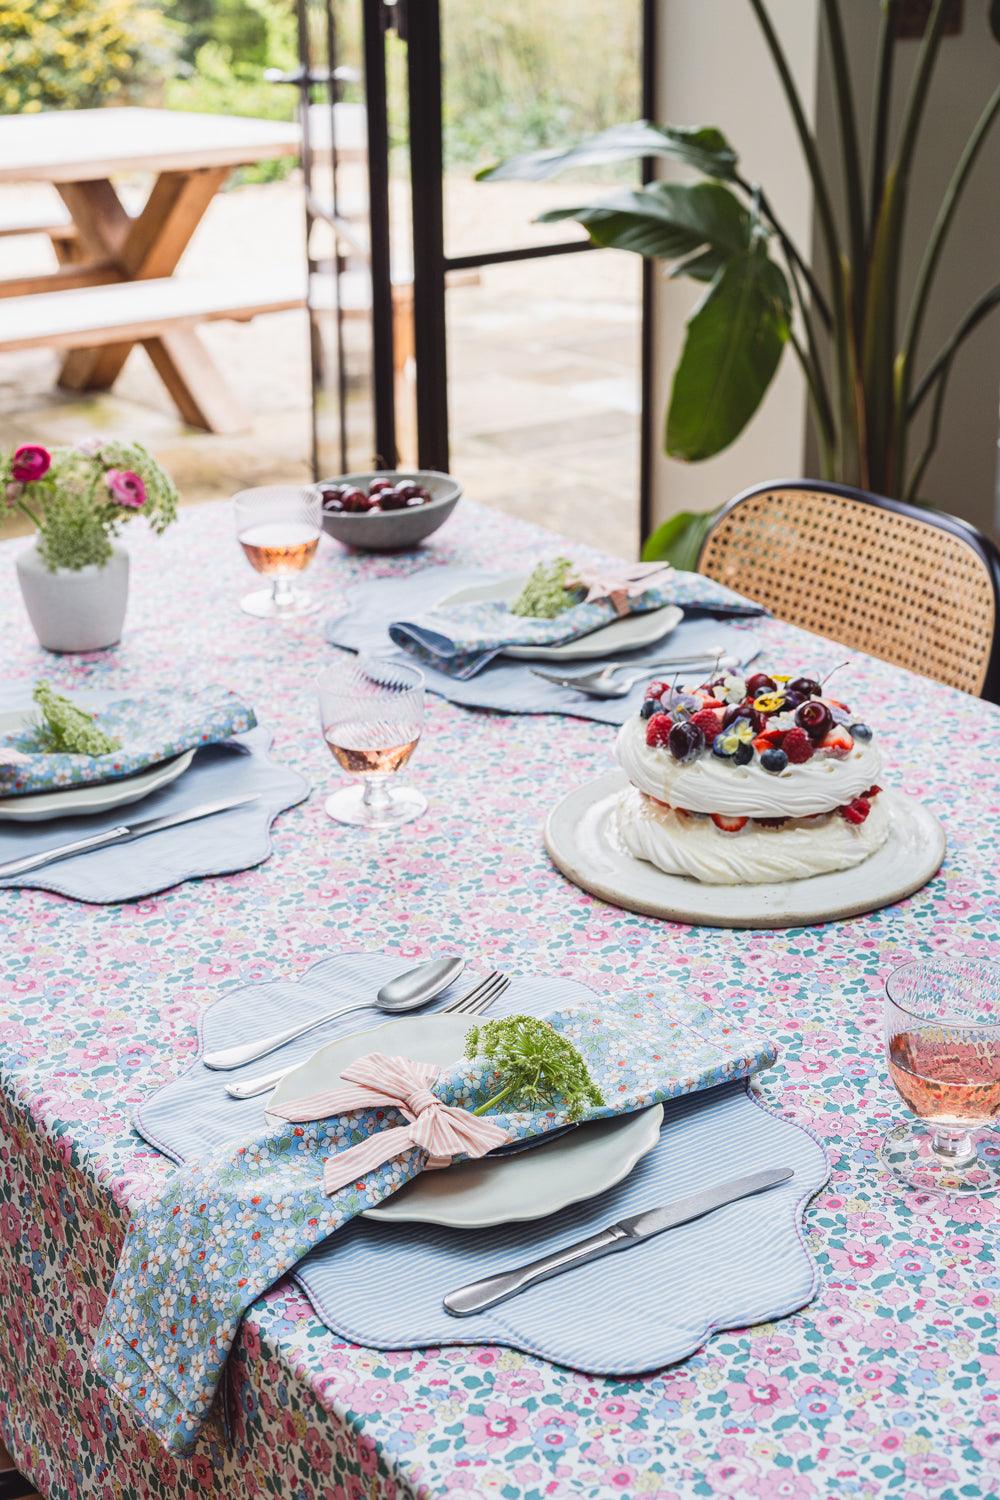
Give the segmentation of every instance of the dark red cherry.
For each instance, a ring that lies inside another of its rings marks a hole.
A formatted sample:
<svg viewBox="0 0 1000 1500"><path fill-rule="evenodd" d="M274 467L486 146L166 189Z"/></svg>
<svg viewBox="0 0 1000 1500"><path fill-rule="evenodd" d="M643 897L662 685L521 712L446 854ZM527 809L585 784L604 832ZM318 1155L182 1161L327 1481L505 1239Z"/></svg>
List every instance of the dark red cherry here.
<svg viewBox="0 0 1000 1500"><path fill-rule="evenodd" d="M820 697L822 690L821 685L816 680L804 678L795 679L788 684L789 690L799 694L801 698Z"/></svg>
<svg viewBox="0 0 1000 1500"><path fill-rule="evenodd" d="M380 492L393 489L393 482L386 478L376 478L371 480L368 486L368 492L369 496L377 496Z"/></svg>
<svg viewBox="0 0 1000 1500"><path fill-rule="evenodd" d="M773 679L765 673L760 672L754 674L746 680L746 691L750 696L755 697L761 694L774 692L778 686Z"/></svg>
<svg viewBox="0 0 1000 1500"><path fill-rule="evenodd" d="M359 488L347 487L341 491L341 504L344 511L348 513L364 513L372 508L375 501Z"/></svg>
<svg viewBox="0 0 1000 1500"><path fill-rule="evenodd" d="M820 742L833 726L832 714L826 704L811 698L797 709L795 715L796 723L807 732L814 742Z"/></svg>

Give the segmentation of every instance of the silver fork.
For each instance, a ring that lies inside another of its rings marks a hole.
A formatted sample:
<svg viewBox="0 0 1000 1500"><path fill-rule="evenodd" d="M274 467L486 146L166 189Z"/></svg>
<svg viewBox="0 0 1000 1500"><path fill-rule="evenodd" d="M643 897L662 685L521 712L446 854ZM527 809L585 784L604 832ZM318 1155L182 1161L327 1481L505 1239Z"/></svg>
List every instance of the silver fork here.
<svg viewBox="0 0 1000 1500"><path fill-rule="evenodd" d="M494 970L465 995L454 1000L432 1014L455 1014L472 1015L484 1013L509 986L511 978L500 971ZM271 1091L286 1074L300 1064L295 1064L242 1082L225 1084L226 1093L231 1097L243 1100Z"/></svg>
<svg viewBox="0 0 1000 1500"><path fill-rule="evenodd" d="M630 664L622 662L612 662L597 670L570 676L553 674L537 668L531 668L533 674L558 685L576 690L598 699L614 699L626 697L636 683L650 675L654 669L670 668L675 671L706 671L714 668L729 670L746 663L759 653L759 647L740 661L731 654L708 653L687 658L677 658L645 663L625 677L613 676Z"/></svg>

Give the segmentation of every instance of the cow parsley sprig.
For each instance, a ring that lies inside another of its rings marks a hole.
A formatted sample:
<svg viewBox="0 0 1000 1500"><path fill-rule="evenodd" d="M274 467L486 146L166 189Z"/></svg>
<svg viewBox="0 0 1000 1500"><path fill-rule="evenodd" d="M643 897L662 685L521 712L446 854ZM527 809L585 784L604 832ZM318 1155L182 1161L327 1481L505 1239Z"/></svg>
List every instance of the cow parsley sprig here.
<svg viewBox="0 0 1000 1500"><path fill-rule="evenodd" d="M496 1094L472 1112L481 1116L508 1099L515 1108L532 1109L555 1106L571 1120L579 1119L587 1109L603 1106L605 1101L590 1074L582 1054L548 1023L536 1017L519 1014L487 1022L469 1030L466 1041L466 1057L484 1056L492 1063L503 1084Z"/></svg>
<svg viewBox="0 0 1000 1500"><path fill-rule="evenodd" d="M41 718L36 735L37 748L47 753L66 753L98 756L111 753L120 748L120 742L99 728L93 715L75 705L67 698L57 693L48 682L40 679L33 691L33 699L40 709Z"/></svg>

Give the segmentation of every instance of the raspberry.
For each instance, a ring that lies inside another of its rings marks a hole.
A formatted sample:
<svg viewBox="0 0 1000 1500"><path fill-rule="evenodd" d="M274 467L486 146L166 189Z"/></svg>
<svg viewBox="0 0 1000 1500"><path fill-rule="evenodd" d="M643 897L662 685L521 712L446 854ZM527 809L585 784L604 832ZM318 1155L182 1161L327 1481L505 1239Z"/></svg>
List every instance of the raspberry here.
<svg viewBox="0 0 1000 1500"><path fill-rule="evenodd" d="M877 785L873 785L866 792L862 794L864 798L870 802L872 800L882 791L881 787Z"/></svg>
<svg viewBox="0 0 1000 1500"><path fill-rule="evenodd" d="M802 764L810 760L814 753L814 746L812 740L805 730L798 726L789 730L782 740L781 747L792 764Z"/></svg>
<svg viewBox="0 0 1000 1500"><path fill-rule="evenodd" d="M689 722L701 730L707 740L711 741L723 730L722 715L714 709L708 708L702 708L692 716Z"/></svg>
<svg viewBox="0 0 1000 1500"><path fill-rule="evenodd" d="M870 811L870 804L866 798L860 796L855 798L848 804L839 808L839 812L845 820L854 825L861 825L867 818Z"/></svg>
<svg viewBox="0 0 1000 1500"><path fill-rule="evenodd" d="M646 723L646 746L666 748L673 722L668 714L658 713L649 718Z"/></svg>

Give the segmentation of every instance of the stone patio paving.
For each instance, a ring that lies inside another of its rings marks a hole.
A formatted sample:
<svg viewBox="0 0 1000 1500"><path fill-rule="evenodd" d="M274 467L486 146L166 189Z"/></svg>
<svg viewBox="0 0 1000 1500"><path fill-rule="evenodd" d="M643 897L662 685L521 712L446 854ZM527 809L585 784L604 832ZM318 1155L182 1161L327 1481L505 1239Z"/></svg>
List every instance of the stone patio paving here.
<svg viewBox="0 0 1000 1500"><path fill-rule="evenodd" d="M638 260L604 251L482 269L478 284L454 287L448 298L452 469L471 497L613 551L633 555L638 545ZM286 312L242 324L208 324L202 335L253 421L249 431L233 436L209 435L183 426L142 349L134 350L112 393L81 397L55 387L56 353L37 351L0 355L0 444L70 442L102 433L127 434L144 441L174 475L186 504L231 494L244 486L308 477L309 431L308 331L305 313ZM263 269L303 257L302 185L295 176L285 182L233 188L215 198L184 259L182 273L217 273L234 254L243 268ZM454 175L448 181L448 233L451 252L538 238L532 216L554 200L551 185L485 187ZM352 324L348 419L362 465L369 453L365 328ZM0 239L0 276L38 269L52 262L45 238ZM14 210L8 195L16 190L22 206L47 189L1 189L0 211ZM335 437L332 413L325 433L331 452Z"/></svg>

